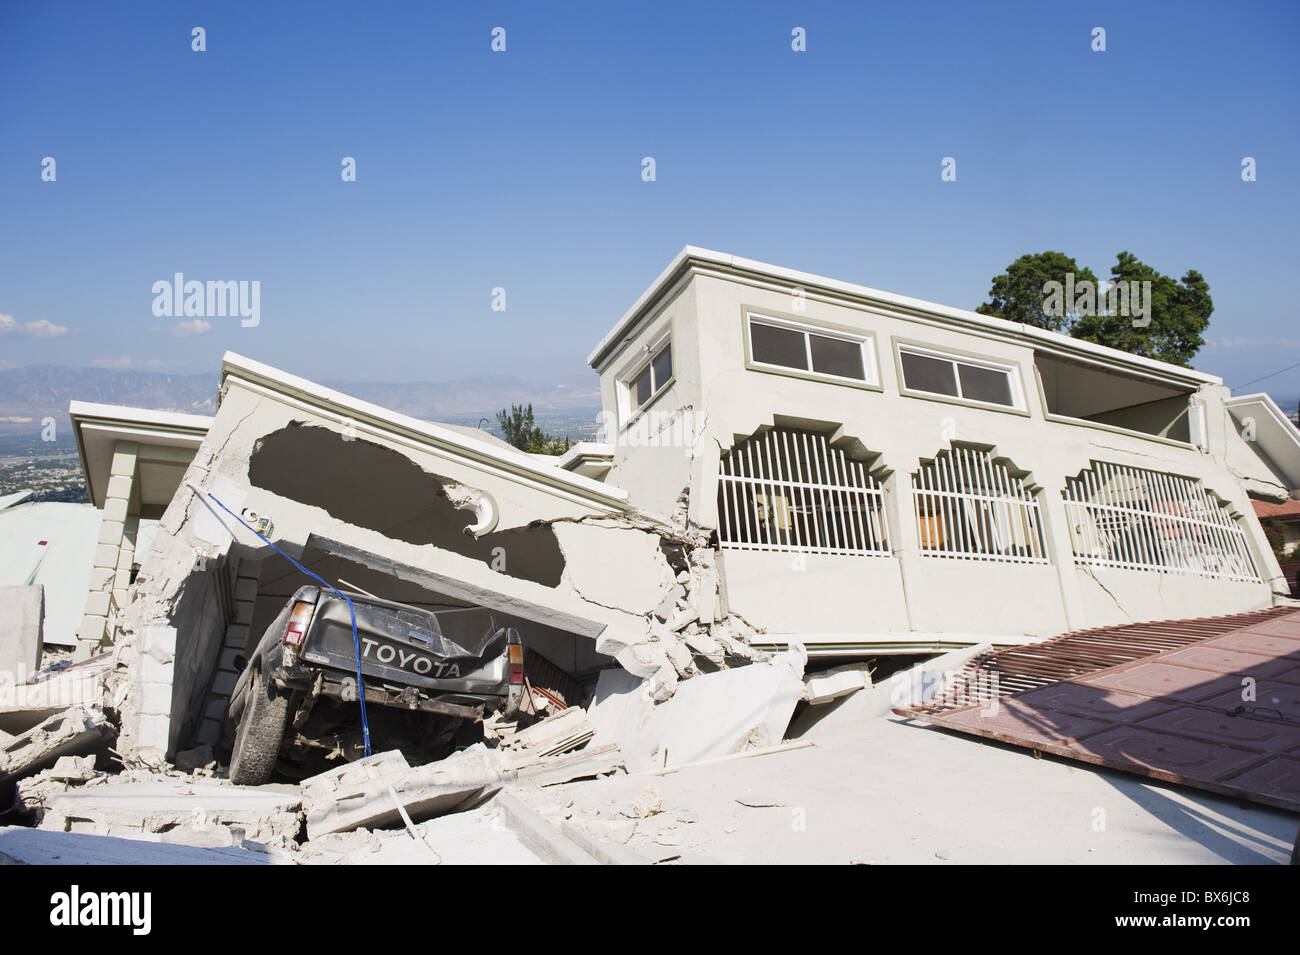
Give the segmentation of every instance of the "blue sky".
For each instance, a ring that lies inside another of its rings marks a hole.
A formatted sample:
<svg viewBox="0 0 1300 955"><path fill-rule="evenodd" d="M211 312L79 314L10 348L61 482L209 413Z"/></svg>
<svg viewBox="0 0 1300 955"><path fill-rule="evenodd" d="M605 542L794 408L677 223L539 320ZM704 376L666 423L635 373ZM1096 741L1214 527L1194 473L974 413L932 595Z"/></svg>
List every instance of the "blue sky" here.
<svg viewBox="0 0 1300 955"><path fill-rule="evenodd" d="M1020 3L291 4L97 2L0 5L0 312L14 321L0 336L0 363L117 364L175 372L213 371L226 348L317 378L439 380L493 372L538 379L583 373L586 353L684 244L696 244L966 308L985 300L990 279L1021 253L1058 248L1103 274L1122 248L1175 277L1194 267L1208 278L1217 308L1198 366L1237 384L1300 359L1292 286L1300 218L1300 4ZM217 317L206 334L178 335L178 320L154 317L152 285L181 271L187 278L261 281L261 323L254 329ZM1262 384L1279 396L1300 395L1300 369ZM942 157L957 158L957 182L940 182ZM341 157L357 159L357 182L340 180ZM1242 157L1257 159L1258 181L1241 182ZM790 50L792 27L807 29L807 52ZM1092 27L1107 29L1107 52L1090 50ZM507 52L490 51L494 26L506 27ZM205 28L207 52L191 51L192 27ZM656 182L641 181L643 156L656 158ZM41 181L43 157L56 158L57 181ZM490 309L496 286L506 288L506 312Z"/></svg>

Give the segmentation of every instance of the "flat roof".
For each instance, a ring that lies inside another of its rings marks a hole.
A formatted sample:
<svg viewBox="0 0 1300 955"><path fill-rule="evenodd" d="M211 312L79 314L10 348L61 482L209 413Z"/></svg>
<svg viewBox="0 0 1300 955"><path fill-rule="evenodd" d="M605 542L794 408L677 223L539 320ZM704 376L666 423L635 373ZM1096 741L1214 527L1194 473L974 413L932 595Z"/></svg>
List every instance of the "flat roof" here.
<svg viewBox="0 0 1300 955"><path fill-rule="evenodd" d="M642 294L589 355L586 362L598 370L640 320L682 276L695 269L712 267L734 273L778 282L788 286L820 291L866 303L918 313L954 324L996 333L1009 339L1045 346L1084 358L1144 371L1195 384L1223 384L1220 377L1074 338L1033 326L984 315L975 312L918 299L716 251L688 245L681 250L668 266Z"/></svg>

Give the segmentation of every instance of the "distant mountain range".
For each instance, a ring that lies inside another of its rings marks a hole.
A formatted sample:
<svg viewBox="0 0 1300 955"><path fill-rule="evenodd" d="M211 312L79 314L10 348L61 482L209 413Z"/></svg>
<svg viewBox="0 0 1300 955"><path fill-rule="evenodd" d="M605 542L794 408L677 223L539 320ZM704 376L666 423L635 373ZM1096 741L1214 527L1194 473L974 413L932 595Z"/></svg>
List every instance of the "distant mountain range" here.
<svg viewBox="0 0 1300 955"><path fill-rule="evenodd" d="M600 403L598 379L593 375L531 381L503 376L472 376L444 382L321 382L326 386L361 399L420 419L473 425L486 416L494 426L496 411L514 404L532 404L539 424L551 433L576 437L593 434ZM214 414L219 376L212 374L173 375L141 371L57 366L30 366L0 370L0 433L23 432L38 428L43 417L54 416L60 425L65 424L69 401L74 400L207 415Z"/></svg>

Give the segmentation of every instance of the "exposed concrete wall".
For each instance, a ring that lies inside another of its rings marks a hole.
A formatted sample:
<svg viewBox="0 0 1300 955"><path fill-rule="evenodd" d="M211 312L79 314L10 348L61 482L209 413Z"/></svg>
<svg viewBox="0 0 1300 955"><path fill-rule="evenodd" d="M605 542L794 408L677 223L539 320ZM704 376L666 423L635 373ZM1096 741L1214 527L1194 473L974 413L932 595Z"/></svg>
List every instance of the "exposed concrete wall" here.
<svg viewBox="0 0 1300 955"><path fill-rule="evenodd" d="M674 356L687 356L672 388L652 406L662 416L694 412L694 446L630 446L617 435L606 436L618 445L609 481L634 490L631 500L661 503L682 488L690 488L688 518L701 529L716 528L718 456L741 439L773 424L825 430L851 457L866 461L884 482L893 557L807 557L801 566L793 554L723 551L728 608L757 628L776 633L861 633L955 629L969 633L1032 637L1112 623L1238 612L1270 606L1283 585L1241 478L1252 465L1222 403L1227 389L1204 385L1195 396L1206 408L1208 450L1106 427L1048 419L1036 385L1033 349L990 333L958 330L917 315L808 296L799 312L790 291L755 281L696 275L664 303L602 372L602 394L611 410L618 369L665 327L673 327ZM1066 481L1097 461L1174 473L1198 480L1226 502L1243 529L1264 583L1255 584L1140 571L1108 570L1095 574L1074 568L1062 492ZM1044 566L939 558L918 553L910 481L919 464L957 442L979 446L1008 461L1034 491L1044 518L1049 565ZM743 313L747 307L779 317L873 333L880 384L879 391L746 368ZM1025 411L994 410L901 394L895 355L897 339L983 357L1018 367ZM1133 412L1144 426L1172 421L1179 397Z"/></svg>
<svg viewBox="0 0 1300 955"><path fill-rule="evenodd" d="M691 485L692 475L700 472L694 457L709 450L694 440L693 430L700 410L701 382L700 358L694 284L688 284L667 298L632 336L620 358L601 374L601 390L606 426L605 440L618 445L619 452L606 481L626 490L637 506L652 513L667 515L673 512L679 492ZM628 414L618 406L618 382L645 353L645 349L670 329L672 336L673 362L673 383L636 414Z"/></svg>

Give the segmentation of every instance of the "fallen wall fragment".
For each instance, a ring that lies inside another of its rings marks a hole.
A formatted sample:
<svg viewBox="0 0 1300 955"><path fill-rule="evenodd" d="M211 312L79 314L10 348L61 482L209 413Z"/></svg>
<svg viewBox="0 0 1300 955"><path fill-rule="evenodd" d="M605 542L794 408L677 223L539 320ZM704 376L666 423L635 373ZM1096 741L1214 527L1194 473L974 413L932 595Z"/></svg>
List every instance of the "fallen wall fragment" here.
<svg viewBox="0 0 1300 955"><path fill-rule="evenodd" d="M631 772L674 766L747 750L767 747L781 742L804 689L803 670L806 658L798 647L765 661L696 676L680 684L670 700L654 702L650 679L639 685L622 676L602 677L589 717L597 732L592 745L616 741Z"/></svg>
<svg viewBox="0 0 1300 955"><path fill-rule="evenodd" d="M28 731L13 738L0 749L0 787L53 766L61 756L102 755L115 734L115 728L98 708L77 706L50 717Z"/></svg>
<svg viewBox="0 0 1300 955"><path fill-rule="evenodd" d="M88 660L52 671L35 673L27 682L13 682L0 672L0 729L10 734L25 732L46 719L75 706L99 706L103 704L107 675L112 665L111 654L102 654Z"/></svg>
<svg viewBox="0 0 1300 955"><path fill-rule="evenodd" d="M359 828L385 828L403 825L400 806L414 822L477 805L514 778L513 763L509 758L480 744L426 766L412 768L396 750L382 752L305 780L301 785L309 838Z"/></svg>
<svg viewBox="0 0 1300 955"><path fill-rule="evenodd" d="M39 668L42 646L44 611L44 589L42 585L0 586L0 673L8 674L16 682L23 682Z"/></svg>
<svg viewBox="0 0 1300 955"><path fill-rule="evenodd" d="M294 842L301 827L301 796L294 790L277 791L274 786L253 789L215 783L194 784L170 777L150 781L117 783L89 787L48 796L41 828L58 832L80 833L213 847L239 845L244 841L286 847Z"/></svg>

